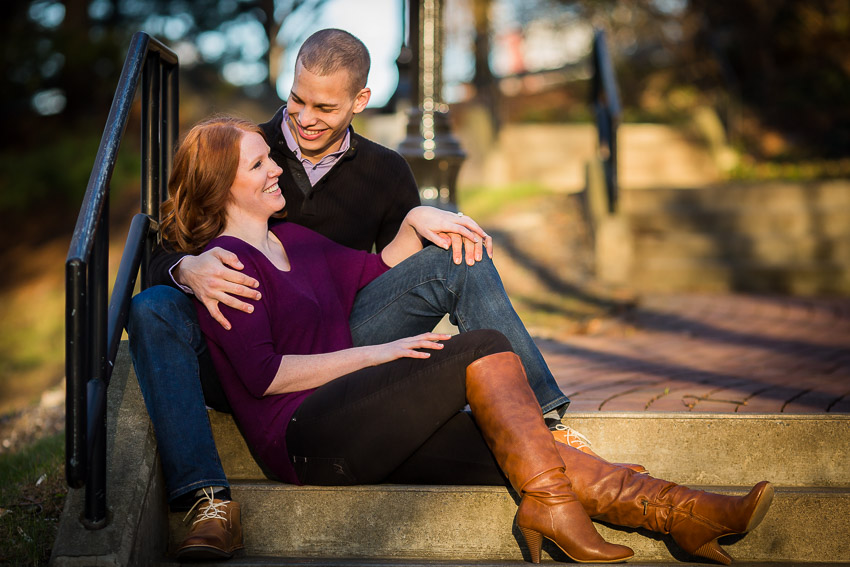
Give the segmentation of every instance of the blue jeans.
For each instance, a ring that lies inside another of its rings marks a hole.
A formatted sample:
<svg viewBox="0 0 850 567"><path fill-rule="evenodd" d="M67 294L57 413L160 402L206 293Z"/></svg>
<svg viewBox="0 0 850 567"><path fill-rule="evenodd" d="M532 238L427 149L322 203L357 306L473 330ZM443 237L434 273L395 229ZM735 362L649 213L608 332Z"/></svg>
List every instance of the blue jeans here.
<svg viewBox="0 0 850 567"><path fill-rule="evenodd" d="M193 299L178 289L162 285L149 288L133 297L127 327L131 357L142 394L156 434L169 501L207 486L229 486L222 468L213 438L207 414L203 389L201 384L199 359L207 351L206 341L200 329Z"/></svg>
<svg viewBox="0 0 850 567"><path fill-rule="evenodd" d="M133 365L156 433L169 501L205 486L228 486L211 433L201 383L199 357L206 355L206 343L200 330L193 300L177 288L154 286L133 297L127 328ZM525 365L530 384L544 412L557 408L565 409L569 401L559 389L542 356L511 306L495 268L488 257L472 266L453 264L450 252L430 245L366 286L357 296L350 320L355 345L377 344L430 331L447 312L462 332L478 329L497 329L507 337Z"/></svg>
<svg viewBox="0 0 850 567"><path fill-rule="evenodd" d="M454 264L451 252L435 246L428 246L375 280L358 293L350 319L350 324L355 345L380 344L432 330L445 315L449 314L450 320L462 332L480 329L497 329L508 338L516 354L520 356L527 373L529 383L544 413L554 409L565 410L570 401L560 390L539 350L512 306L495 267L485 253L483 259L472 266Z"/></svg>

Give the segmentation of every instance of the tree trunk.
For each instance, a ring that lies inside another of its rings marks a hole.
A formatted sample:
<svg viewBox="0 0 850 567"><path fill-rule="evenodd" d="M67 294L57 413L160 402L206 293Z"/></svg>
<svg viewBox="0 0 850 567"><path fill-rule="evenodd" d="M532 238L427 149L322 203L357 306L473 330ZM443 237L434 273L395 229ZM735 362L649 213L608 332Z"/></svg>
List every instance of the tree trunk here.
<svg viewBox="0 0 850 567"><path fill-rule="evenodd" d="M89 38L90 23L88 13L88 2L84 0L65 0L65 16L58 35L58 50L66 55L61 75L60 82L66 98L66 105L62 115L72 120L82 118L92 106L92 87L103 82L97 80L92 70L97 52Z"/></svg>

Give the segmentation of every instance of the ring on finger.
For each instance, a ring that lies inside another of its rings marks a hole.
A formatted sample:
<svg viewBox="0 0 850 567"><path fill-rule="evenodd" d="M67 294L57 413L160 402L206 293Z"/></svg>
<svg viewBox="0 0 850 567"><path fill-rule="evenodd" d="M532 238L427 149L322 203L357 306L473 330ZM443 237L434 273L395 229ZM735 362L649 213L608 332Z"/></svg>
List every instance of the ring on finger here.
<svg viewBox="0 0 850 567"><path fill-rule="evenodd" d="M459 211L455 214L459 217L461 217L465 215L461 212Z"/></svg>

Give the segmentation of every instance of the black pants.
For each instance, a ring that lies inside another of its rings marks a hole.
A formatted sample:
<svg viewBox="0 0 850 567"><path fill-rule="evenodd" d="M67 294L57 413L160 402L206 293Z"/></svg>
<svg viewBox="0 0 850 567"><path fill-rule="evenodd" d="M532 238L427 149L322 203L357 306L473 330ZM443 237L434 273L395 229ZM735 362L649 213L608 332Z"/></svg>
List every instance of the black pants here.
<svg viewBox="0 0 850 567"><path fill-rule="evenodd" d="M482 437L470 413L466 411L465 381L466 367L476 360L488 355L512 350L509 342L499 331L479 330L460 334L447 341L441 351L430 350L431 357L425 360L405 358L348 374L320 387L303 402L296 412L287 430L287 446L300 482L313 485L344 485L381 483L503 485L508 484Z"/></svg>

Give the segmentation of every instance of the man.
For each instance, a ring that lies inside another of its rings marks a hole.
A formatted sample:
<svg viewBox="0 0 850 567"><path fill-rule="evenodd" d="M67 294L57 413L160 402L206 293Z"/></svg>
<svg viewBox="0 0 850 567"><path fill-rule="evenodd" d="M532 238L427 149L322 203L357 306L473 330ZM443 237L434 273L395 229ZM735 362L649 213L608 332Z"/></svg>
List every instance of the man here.
<svg viewBox="0 0 850 567"><path fill-rule="evenodd" d="M255 280L240 273L242 266L235 254L215 248L196 257L158 251L151 265L152 281L159 284L134 297L128 327L132 359L156 433L171 507L181 510L197 499L198 514L188 537L177 550L180 558L228 557L242 546L238 504L230 501L229 487L217 455L204 405L225 409L189 294L194 294L224 328L231 327L219 308L220 303L248 312L253 308L238 297L260 299L263 291ZM380 251L393 237L407 212L420 202L411 170L400 155L355 133L350 124L354 115L364 110L372 92L365 86L370 64L368 51L359 39L341 30L327 29L308 37L297 56L295 79L287 102L263 128L274 160L284 169L279 183L286 199L287 220L307 227L351 248ZM508 337L523 360L531 385L546 415L556 423L570 401L559 390L540 353L513 310L496 307L510 302L489 300L505 293L491 260L492 240L471 218L435 210L429 233L422 236L435 243L371 283L359 293L350 320L355 345L383 343L431 330L447 312L461 331L496 327Z"/></svg>

